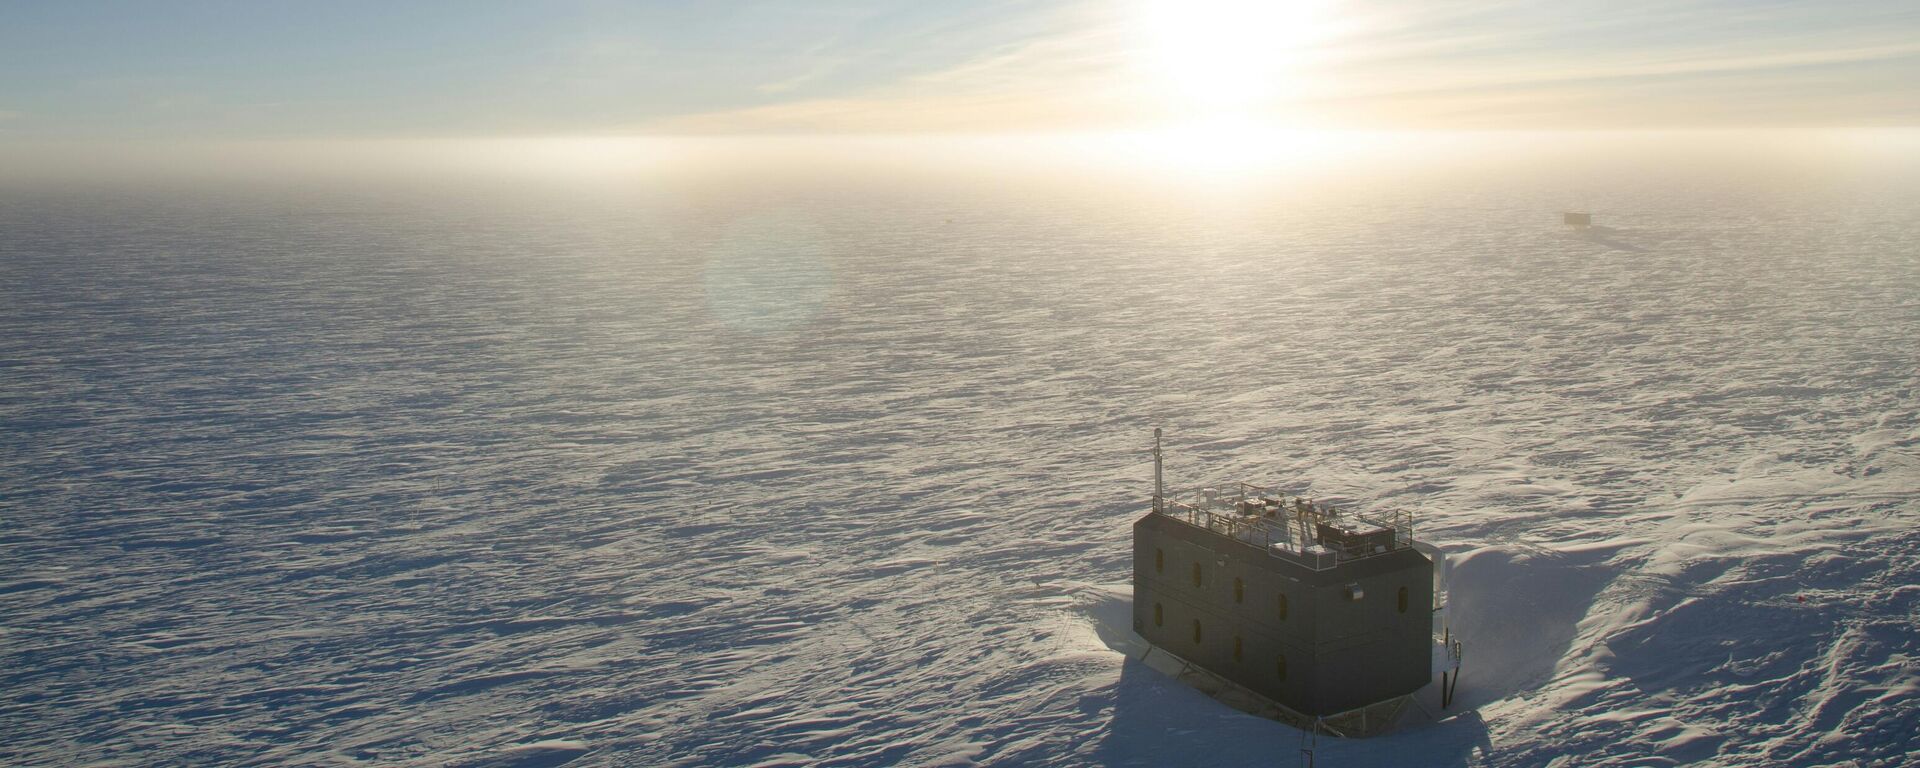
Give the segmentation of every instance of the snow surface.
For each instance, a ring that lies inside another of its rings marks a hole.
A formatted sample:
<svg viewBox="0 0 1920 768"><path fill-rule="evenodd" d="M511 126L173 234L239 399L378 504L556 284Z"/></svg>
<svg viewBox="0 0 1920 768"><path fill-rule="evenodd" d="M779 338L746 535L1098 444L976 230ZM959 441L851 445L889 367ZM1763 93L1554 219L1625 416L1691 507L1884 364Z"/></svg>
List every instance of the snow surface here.
<svg viewBox="0 0 1920 768"><path fill-rule="evenodd" d="M1146 509L1151 427L1167 427L1170 485L1300 481L1342 506L1416 508L1421 537L1449 549L1465 676L1448 717L1371 740L1315 743L1316 765L1900 765L1920 761L1920 333L1920 187L1910 158L1897 168L1782 164L1732 177L1648 161L1564 201L1551 173L1489 165L1388 184L1378 177L1236 191L1233 205L1188 189L1025 183L993 177L730 178L621 185L348 183L6 188L0 207L0 764L288 764L625 765L1293 765L1303 734L1232 710L1124 655L1130 522ZM1595 230L1561 229L1558 211L1576 204L1598 211Z"/></svg>

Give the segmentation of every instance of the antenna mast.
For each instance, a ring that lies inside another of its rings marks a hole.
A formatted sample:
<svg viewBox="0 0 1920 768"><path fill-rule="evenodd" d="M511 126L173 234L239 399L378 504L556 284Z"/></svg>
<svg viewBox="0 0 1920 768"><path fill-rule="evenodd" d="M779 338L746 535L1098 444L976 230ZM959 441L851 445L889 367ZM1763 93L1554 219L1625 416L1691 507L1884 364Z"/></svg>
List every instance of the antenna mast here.
<svg viewBox="0 0 1920 768"><path fill-rule="evenodd" d="M1163 468L1161 444L1162 428L1154 428L1154 446L1152 451L1154 460L1154 482L1153 511L1158 513L1163 511L1164 490L1163 485Z"/></svg>

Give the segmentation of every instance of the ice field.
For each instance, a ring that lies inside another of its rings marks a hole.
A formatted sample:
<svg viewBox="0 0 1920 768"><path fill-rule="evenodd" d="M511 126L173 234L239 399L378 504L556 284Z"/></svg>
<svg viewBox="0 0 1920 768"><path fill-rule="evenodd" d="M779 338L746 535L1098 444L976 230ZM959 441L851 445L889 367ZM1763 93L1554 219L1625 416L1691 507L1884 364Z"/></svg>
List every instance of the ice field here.
<svg viewBox="0 0 1920 768"><path fill-rule="evenodd" d="M476 766L1299 765L1302 732L1229 709L1125 656L1130 523L1148 508L1151 428L1166 427L1170 486L1286 482L1347 506L1415 509L1418 536L1450 551L1464 675L1455 707L1376 739L1314 743L1316 765L1910 765L1920 758L1920 152L1673 164L1657 153L1583 167L1472 161L1401 175L1389 168L1272 182L1157 184L855 169L523 182L494 177L0 185L0 765L461 765ZM1598 212L1592 231L1559 226L1572 205Z"/></svg>

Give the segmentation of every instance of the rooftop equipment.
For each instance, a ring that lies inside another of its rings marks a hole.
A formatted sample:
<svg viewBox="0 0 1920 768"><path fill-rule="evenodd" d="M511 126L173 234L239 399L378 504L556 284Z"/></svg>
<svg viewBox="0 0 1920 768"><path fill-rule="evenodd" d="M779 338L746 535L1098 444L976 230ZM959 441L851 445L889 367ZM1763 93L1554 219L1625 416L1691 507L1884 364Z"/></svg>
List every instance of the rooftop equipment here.
<svg viewBox="0 0 1920 768"><path fill-rule="evenodd" d="M1371 735L1389 728L1416 692L1432 682L1437 667L1442 673L1442 705L1450 704L1453 680L1457 680L1459 648L1445 625L1444 559L1438 550L1413 539L1413 515L1402 510L1365 514L1325 505L1284 489L1242 483L1230 494L1207 488L1196 494L1168 494L1164 486L1160 430L1155 429L1155 483L1152 510L1134 523L1134 629L1155 649L1179 660L1184 673L1197 669L1264 704L1260 712L1314 731L1349 736Z"/></svg>

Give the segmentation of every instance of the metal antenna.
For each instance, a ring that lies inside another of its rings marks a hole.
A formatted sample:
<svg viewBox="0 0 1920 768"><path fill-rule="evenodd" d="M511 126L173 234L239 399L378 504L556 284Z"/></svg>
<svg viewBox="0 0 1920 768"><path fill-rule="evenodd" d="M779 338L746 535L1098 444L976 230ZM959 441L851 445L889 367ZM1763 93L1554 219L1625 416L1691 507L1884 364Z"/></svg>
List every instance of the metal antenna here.
<svg viewBox="0 0 1920 768"><path fill-rule="evenodd" d="M1161 443L1162 428L1155 428L1153 453L1154 461L1154 482L1153 511L1158 513L1163 511L1164 488L1163 483L1163 467Z"/></svg>

